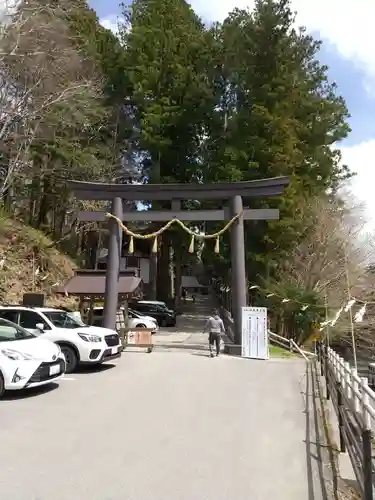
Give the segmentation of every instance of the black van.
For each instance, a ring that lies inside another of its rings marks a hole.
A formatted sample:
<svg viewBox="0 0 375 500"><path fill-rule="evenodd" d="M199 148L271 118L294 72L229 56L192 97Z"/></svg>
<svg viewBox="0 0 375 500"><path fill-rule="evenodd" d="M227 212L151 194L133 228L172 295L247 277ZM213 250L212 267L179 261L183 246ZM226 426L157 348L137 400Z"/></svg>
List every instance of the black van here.
<svg viewBox="0 0 375 500"><path fill-rule="evenodd" d="M172 326L176 326L176 316L175 312L167 308L167 306L161 304L149 302L143 302L139 302L129 303L129 307L138 312L142 314L151 316L157 320L159 326L165 326L163 327Z"/></svg>

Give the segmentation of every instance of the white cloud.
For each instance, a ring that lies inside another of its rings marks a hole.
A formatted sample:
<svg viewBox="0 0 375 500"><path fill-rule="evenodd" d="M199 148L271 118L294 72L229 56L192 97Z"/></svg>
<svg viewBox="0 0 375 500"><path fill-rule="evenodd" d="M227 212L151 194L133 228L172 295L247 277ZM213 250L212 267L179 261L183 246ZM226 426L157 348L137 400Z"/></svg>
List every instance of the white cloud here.
<svg viewBox="0 0 375 500"><path fill-rule="evenodd" d="M375 229L375 199L373 186L375 185L375 161L375 138L352 146L345 147L341 147L343 163L348 165L352 171L358 174L350 182L351 189L354 195L359 201L363 201L366 206L366 210L365 215L369 222L369 227Z"/></svg>
<svg viewBox="0 0 375 500"><path fill-rule="evenodd" d="M371 90L375 95L375 32L373 25L375 18L375 0L328 0L292 0L292 7L298 12L297 19L298 24L306 26L310 32L315 31L319 32L321 37L329 41L345 59L351 60L362 69L367 79L365 83L367 90ZM236 7L241 8L253 8L255 0L191 0L191 4L198 14L205 19L222 21L230 11Z"/></svg>
<svg viewBox="0 0 375 500"><path fill-rule="evenodd" d="M109 16L100 20L100 24L105 28L111 30L114 34L118 35L118 27L120 18L118 16L112 15L114 16Z"/></svg>

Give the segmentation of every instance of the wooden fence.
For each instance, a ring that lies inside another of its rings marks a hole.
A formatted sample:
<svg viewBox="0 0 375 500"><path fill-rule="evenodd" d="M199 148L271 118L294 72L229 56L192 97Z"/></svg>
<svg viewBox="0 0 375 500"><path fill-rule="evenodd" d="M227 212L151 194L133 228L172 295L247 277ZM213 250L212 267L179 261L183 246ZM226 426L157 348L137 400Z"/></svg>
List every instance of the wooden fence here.
<svg viewBox="0 0 375 500"><path fill-rule="evenodd" d="M317 350L321 376L325 378L326 398L332 400L333 405L337 416L339 428L339 447L341 453L348 452L363 500L374 500L373 476L374 470L374 463L372 450L373 428L375 420L375 392L369 387L367 378L358 376L357 370L341 357L332 349L319 343Z"/></svg>

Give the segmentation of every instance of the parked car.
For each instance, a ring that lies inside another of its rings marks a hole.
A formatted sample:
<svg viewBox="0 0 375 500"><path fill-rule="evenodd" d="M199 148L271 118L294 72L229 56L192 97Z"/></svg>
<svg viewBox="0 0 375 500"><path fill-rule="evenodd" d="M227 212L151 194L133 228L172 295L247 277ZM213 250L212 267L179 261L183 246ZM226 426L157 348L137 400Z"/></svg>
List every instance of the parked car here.
<svg viewBox="0 0 375 500"><path fill-rule="evenodd" d="M128 312L136 315L140 318L142 318L143 317L148 319L157 323L156 319L154 317L150 316L147 315L134 310L132 308L128 308Z"/></svg>
<svg viewBox="0 0 375 500"><path fill-rule="evenodd" d="M162 307L168 308L168 307L166 303L167 302L161 301L144 300L141 300L137 301L137 304L142 304L157 305L164 306Z"/></svg>
<svg viewBox="0 0 375 500"><path fill-rule="evenodd" d="M133 310L140 313L149 315L153 317L157 320L158 325L163 326L176 326L176 313L172 310L168 309L166 305L163 305L155 303L139 301L140 302L131 303L130 305Z"/></svg>
<svg viewBox="0 0 375 500"><path fill-rule="evenodd" d="M59 346L48 340L41 339L19 326L9 321L0 318L0 398L6 390L17 390L45 385L57 380L64 374L66 369L65 358Z"/></svg>
<svg viewBox="0 0 375 500"><path fill-rule="evenodd" d="M152 334L156 333L159 328L158 323L156 318L142 314L130 308L128 310L128 329L142 328L153 329Z"/></svg>
<svg viewBox="0 0 375 500"><path fill-rule="evenodd" d="M75 370L79 364L85 364L92 365L110 361L121 356L122 347L119 336L116 331L100 327L88 326L68 312L63 310L47 308L16 306L0 306L0 317L8 320L22 327L33 334L54 342L59 345L66 359L66 372L69 373Z"/></svg>
<svg viewBox="0 0 375 500"><path fill-rule="evenodd" d="M151 329L153 334L158 331L158 324L156 319L152 317L146 316L129 309L128 312L128 329L144 328ZM104 308L100 306L94 307L92 321L94 326L102 326L104 318ZM118 329L125 327L124 309L122 307L117 313L116 323Z"/></svg>

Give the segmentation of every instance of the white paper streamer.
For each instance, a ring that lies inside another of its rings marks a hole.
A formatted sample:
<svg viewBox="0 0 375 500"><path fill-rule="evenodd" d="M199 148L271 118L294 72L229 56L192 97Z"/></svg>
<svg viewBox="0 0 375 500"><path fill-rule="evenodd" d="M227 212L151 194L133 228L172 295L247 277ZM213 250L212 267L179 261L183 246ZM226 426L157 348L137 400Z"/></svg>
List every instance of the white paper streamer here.
<svg viewBox="0 0 375 500"><path fill-rule="evenodd" d="M342 313L344 308L342 306L336 313L335 317L331 321L331 326L334 326L340 317L341 313Z"/></svg>
<svg viewBox="0 0 375 500"><path fill-rule="evenodd" d="M347 304L344 309L345 312L348 312L352 307L354 305L356 301L356 299L351 299Z"/></svg>
<svg viewBox="0 0 375 500"><path fill-rule="evenodd" d="M364 313L365 315L367 303L365 303L357 312L355 315L354 320L357 323L359 323L363 321Z"/></svg>

